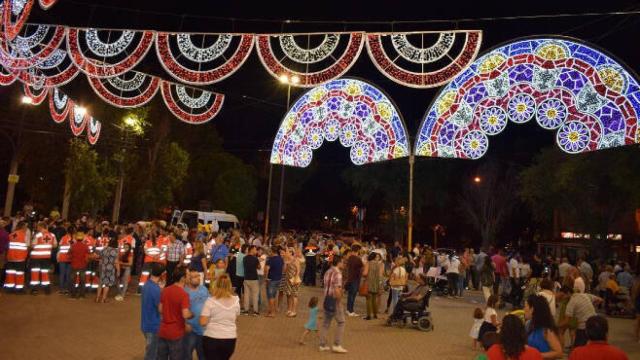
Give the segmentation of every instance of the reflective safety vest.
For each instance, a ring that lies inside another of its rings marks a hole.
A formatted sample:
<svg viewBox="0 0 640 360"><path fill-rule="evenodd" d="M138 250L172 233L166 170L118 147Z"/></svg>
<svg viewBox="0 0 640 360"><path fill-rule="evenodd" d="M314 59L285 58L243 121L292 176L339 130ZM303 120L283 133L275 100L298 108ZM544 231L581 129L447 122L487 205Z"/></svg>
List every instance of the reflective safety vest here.
<svg viewBox="0 0 640 360"><path fill-rule="evenodd" d="M318 247L311 245L307 246L306 246L304 250L304 255L307 256L316 256L318 251Z"/></svg>
<svg viewBox="0 0 640 360"><path fill-rule="evenodd" d="M148 240L145 242L144 249L145 256L144 259L144 263L158 262L162 262L161 258L163 253L162 246L157 238L155 245L152 240Z"/></svg>
<svg viewBox="0 0 640 360"><path fill-rule="evenodd" d="M160 236L157 239L157 243L160 245L161 249L161 254L160 258L161 262L166 263L168 247L169 245L169 241L168 237Z"/></svg>
<svg viewBox="0 0 640 360"><path fill-rule="evenodd" d="M125 252L124 248L124 244L127 243L129 244L132 251L134 250L135 244L135 239L133 236L129 235L127 235L119 240L119 251L120 253L124 253Z"/></svg>
<svg viewBox="0 0 640 360"><path fill-rule="evenodd" d="M93 239L94 245L94 252L101 252L106 247L107 247L110 240L111 239L107 236L102 236L95 239Z"/></svg>
<svg viewBox="0 0 640 360"><path fill-rule="evenodd" d="M28 253L28 247L26 241L26 230L19 230L14 232L9 235L9 247L7 255L7 260L10 262L22 262L26 261Z"/></svg>
<svg viewBox="0 0 640 360"><path fill-rule="evenodd" d="M47 231L36 233L34 240L32 244L31 257L33 259L50 259L55 242L55 236Z"/></svg>
<svg viewBox="0 0 640 360"><path fill-rule="evenodd" d="M72 238L71 234L67 234L62 237L62 238L59 245L59 248L57 256L57 261L66 263L71 261L70 252L69 254L71 243L71 238Z"/></svg>
<svg viewBox="0 0 640 360"><path fill-rule="evenodd" d="M185 257L183 261L184 265L188 265L187 266L191 263L191 261L193 254L193 247L190 242L186 242L185 247ZM177 240L175 241L179 241L181 240Z"/></svg>

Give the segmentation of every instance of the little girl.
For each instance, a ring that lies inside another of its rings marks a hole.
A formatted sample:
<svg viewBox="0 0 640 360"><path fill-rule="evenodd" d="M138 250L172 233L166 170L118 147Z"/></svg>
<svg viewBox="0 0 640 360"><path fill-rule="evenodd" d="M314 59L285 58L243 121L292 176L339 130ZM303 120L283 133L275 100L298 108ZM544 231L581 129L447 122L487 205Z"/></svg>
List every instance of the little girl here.
<svg viewBox="0 0 640 360"><path fill-rule="evenodd" d="M483 321L480 327L478 335L478 339L481 340L485 332L497 332L499 324L497 312L495 309L499 298L495 295L491 295L488 299L484 313Z"/></svg>
<svg viewBox="0 0 640 360"><path fill-rule="evenodd" d="M312 331L318 331L317 326L318 304L318 298L314 296L310 300L308 306L310 310L309 315L309 319L304 326L305 329L300 340L300 345L304 345L305 343L304 341L306 336Z"/></svg>
<svg viewBox="0 0 640 360"><path fill-rule="evenodd" d="M484 320L484 314L482 310L483 309L477 308L474 311L473 315L474 319L474 322L470 331L470 336L473 340L473 346L472 346L474 350L477 349L477 344L480 339L478 339L479 333L480 328Z"/></svg>

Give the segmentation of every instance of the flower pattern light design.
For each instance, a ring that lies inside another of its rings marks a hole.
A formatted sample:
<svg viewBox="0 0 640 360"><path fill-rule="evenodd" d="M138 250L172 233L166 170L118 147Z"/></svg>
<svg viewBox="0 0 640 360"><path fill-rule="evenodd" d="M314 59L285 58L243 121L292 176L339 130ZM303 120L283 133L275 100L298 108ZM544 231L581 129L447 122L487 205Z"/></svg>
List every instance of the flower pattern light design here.
<svg viewBox="0 0 640 360"><path fill-rule="evenodd" d="M299 167L307 167L312 161L312 151L322 146L324 141L332 142L338 140L344 146L350 148L350 158L354 164L359 165L380 161L396 159L409 156L409 147L406 128L400 114L390 99L379 89L364 81L347 78L341 78L316 87L307 92L296 101L285 116L275 137L271 155L271 163Z"/></svg>
<svg viewBox="0 0 640 360"><path fill-rule="evenodd" d="M416 156L468 158L475 159L483 155L484 145L471 149L471 145L480 145L469 140L469 134L479 132L485 135L496 135L496 129L487 125L488 114L495 108L502 109L513 123L524 123L535 117L538 124L543 128L557 131L556 142L561 149L569 153L576 153L638 143L640 139L638 131L638 115L640 111L640 85L632 73L610 56L579 40L562 37L544 37L519 39L493 49L478 59L440 91L428 110L420 127L415 146ZM486 142L479 141L488 147L488 137Z"/></svg>

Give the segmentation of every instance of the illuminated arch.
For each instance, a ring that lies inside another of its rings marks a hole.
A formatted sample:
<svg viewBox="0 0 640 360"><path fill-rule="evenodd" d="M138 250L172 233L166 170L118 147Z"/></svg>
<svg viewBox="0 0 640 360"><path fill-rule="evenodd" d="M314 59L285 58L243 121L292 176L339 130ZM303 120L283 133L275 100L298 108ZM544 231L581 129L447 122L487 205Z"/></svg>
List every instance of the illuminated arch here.
<svg viewBox="0 0 640 360"><path fill-rule="evenodd" d="M343 78L331 81L310 90L298 99L290 109L281 124L274 141L271 156L271 163L299 167L306 167L311 163L313 150L322 146L323 142L339 140L342 145L350 148L350 156L354 164L359 165L386 160L390 160L409 156L409 146L406 128L401 116L393 102L378 87L360 80Z"/></svg>
<svg viewBox="0 0 640 360"><path fill-rule="evenodd" d="M638 143L638 115L640 111L640 88L634 73L626 66L602 51L575 39L552 36L519 39L493 49L478 59L466 70L440 91L424 118L417 137L414 152L419 156L466 158L477 159L486 153L489 143L488 136L499 134L509 122L524 123L534 119L542 127L549 130L556 130L556 142L561 149L569 153L578 153Z"/></svg>

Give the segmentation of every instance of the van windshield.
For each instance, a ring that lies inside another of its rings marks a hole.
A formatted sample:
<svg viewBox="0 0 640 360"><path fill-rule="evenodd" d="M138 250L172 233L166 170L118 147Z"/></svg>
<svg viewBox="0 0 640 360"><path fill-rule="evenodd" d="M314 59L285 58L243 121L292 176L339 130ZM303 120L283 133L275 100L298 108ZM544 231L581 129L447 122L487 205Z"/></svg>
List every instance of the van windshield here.
<svg viewBox="0 0 640 360"><path fill-rule="evenodd" d="M227 231L227 230L235 228L235 222L219 221L218 220L219 230L222 231Z"/></svg>
<svg viewBox="0 0 640 360"><path fill-rule="evenodd" d="M184 224L186 224L189 229L193 229L198 227L198 214L194 212L184 212L181 219Z"/></svg>

